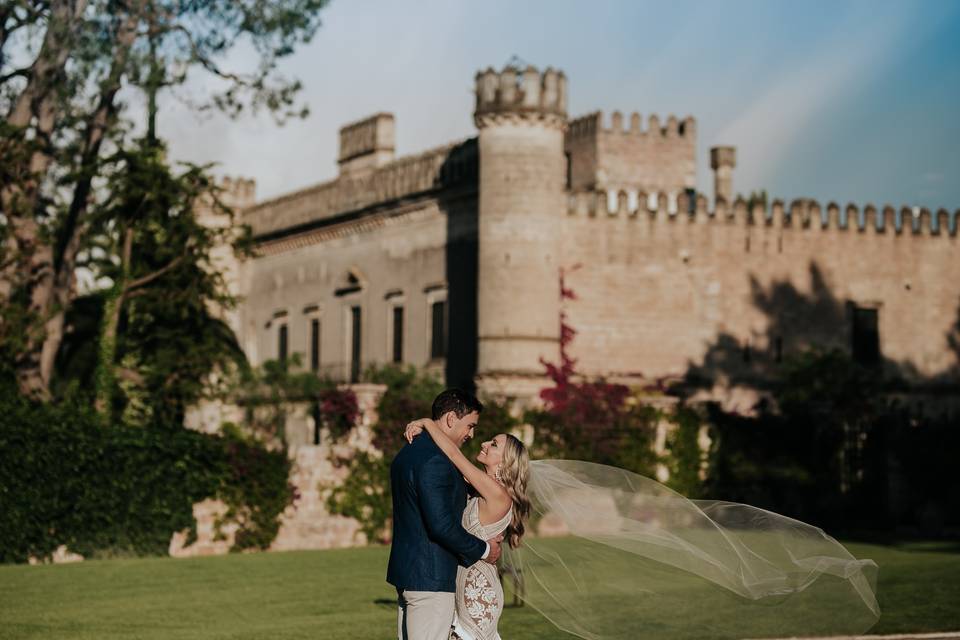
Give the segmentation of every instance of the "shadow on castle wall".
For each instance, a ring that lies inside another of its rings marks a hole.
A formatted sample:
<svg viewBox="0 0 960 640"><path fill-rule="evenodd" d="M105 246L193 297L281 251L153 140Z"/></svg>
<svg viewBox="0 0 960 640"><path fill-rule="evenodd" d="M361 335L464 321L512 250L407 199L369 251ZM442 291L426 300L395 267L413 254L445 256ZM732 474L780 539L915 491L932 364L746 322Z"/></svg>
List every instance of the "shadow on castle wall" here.
<svg viewBox="0 0 960 640"><path fill-rule="evenodd" d="M701 361L689 363L681 384L676 387L678 395L688 398L718 385L772 391L778 385L783 363L790 358L810 350L852 352L854 339L853 330L855 307L851 301L838 297L830 287L821 269L814 261L809 264L810 292L802 291L789 281L781 280L765 286L754 276L749 276L752 304L766 319L766 328L747 337L721 332L708 346ZM960 372L960 300L958 300L956 321L944 337L943 348L955 354L950 365L934 373L926 373L911 359L895 359L884 355L884 333L880 329L876 359L872 363L868 354L864 364L882 384L885 391L916 400L919 407L933 397L951 397L957 401ZM749 411L753 407L738 407Z"/></svg>
<svg viewBox="0 0 960 640"><path fill-rule="evenodd" d="M473 390L477 361L478 328L477 322L478 250L478 201L476 195L479 176L478 153L476 139L470 139L452 148L439 172L442 181L459 186L443 191L438 200L439 208L445 213L447 230L444 261L447 284L448 306L446 319L448 335L445 359L445 378L447 385Z"/></svg>
<svg viewBox="0 0 960 640"><path fill-rule="evenodd" d="M947 342L950 349L955 355L956 363L953 370L954 377L960 376L960 304L958 304L957 316L957 320L953 328L947 336Z"/></svg>
<svg viewBox="0 0 960 640"><path fill-rule="evenodd" d="M955 534L960 526L955 507L959 481L948 472L960 442L960 309L945 336L927 336L928 341L942 340L942 348L953 356L942 370L924 374L915 362L883 356L882 336L878 357L861 364L852 354L852 304L833 293L816 263L810 263L810 292L801 291L788 281L777 281L766 287L751 278L752 302L770 323L764 331L748 340L725 332L716 337L700 362L690 363L683 382L673 390L683 399L699 405L710 435L709 462L703 489L706 496L744 502L845 531L936 537ZM718 385L759 391L743 406L707 400Z"/></svg>

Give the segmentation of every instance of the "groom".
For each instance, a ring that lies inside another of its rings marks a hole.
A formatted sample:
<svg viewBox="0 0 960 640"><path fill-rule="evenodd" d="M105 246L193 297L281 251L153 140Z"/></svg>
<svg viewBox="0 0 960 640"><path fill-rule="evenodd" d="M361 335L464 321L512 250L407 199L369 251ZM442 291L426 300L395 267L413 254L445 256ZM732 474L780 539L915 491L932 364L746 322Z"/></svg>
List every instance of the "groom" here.
<svg viewBox="0 0 960 640"><path fill-rule="evenodd" d="M466 501L466 484L461 475L429 436L425 435L406 445L396 456L391 465L391 483L393 506L393 532L387 579L398 591L398 640L448 640L454 615L457 565L470 566L480 559L495 564L500 555L500 537L485 542L469 534L460 524ZM457 389L447 389L437 396L432 405L432 418L438 422L446 436L459 447L473 436L483 406L473 395Z"/></svg>

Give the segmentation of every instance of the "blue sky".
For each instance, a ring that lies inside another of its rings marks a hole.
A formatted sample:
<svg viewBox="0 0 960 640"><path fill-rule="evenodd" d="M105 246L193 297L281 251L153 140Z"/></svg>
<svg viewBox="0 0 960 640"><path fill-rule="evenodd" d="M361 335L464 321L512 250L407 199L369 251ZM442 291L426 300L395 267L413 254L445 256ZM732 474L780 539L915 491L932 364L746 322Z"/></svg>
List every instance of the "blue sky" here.
<svg viewBox="0 0 960 640"><path fill-rule="evenodd" d="M479 68L503 65L513 54L537 66L562 68L568 76L571 117L595 110L690 115L698 120L698 189L713 193L707 150L715 144L733 144L739 149L734 188L744 193L765 187L773 197L810 196L829 201L959 208L960 197L960 1L764 1L582 2L334 0L323 14L323 25L313 41L282 63L283 73L302 79L311 117L279 127L266 117L249 117L233 122L220 117L198 117L170 98L161 113L161 133L170 139L175 158L219 162L218 173L257 178L259 198L277 195L336 176L337 130L342 124L381 110L396 114L398 154L408 154L476 134L471 117L473 76ZM226 64L242 65L248 56L239 51ZM183 97L202 87L180 90Z"/></svg>

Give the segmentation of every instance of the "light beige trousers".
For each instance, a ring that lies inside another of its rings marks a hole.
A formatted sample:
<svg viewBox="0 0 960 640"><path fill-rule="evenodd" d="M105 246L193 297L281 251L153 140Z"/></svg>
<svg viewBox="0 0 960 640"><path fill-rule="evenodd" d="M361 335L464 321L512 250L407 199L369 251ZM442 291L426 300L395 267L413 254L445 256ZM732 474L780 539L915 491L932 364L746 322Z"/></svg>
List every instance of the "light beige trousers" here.
<svg viewBox="0 0 960 640"><path fill-rule="evenodd" d="M454 593L415 591L404 590L398 597L398 640L449 640L455 609Z"/></svg>

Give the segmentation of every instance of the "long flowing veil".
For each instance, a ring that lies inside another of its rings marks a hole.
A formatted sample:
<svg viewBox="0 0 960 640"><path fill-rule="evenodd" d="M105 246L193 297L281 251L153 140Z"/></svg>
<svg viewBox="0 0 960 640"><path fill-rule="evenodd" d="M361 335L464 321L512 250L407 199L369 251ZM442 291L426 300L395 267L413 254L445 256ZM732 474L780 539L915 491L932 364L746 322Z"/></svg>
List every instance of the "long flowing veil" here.
<svg viewBox="0 0 960 640"><path fill-rule="evenodd" d="M875 596L877 566L872 560L856 560L841 544L818 528L769 511L737 503L687 499L654 480L617 468L574 460L533 460L527 491L533 505L531 528L538 533L526 536L518 549L504 551L504 568L522 581L521 597L562 630L589 640L640 638L766 638L786 636L860 634L870 628L881 615Z"/></svg>

